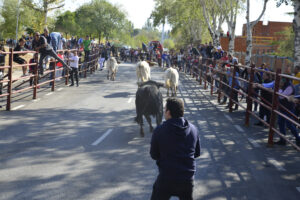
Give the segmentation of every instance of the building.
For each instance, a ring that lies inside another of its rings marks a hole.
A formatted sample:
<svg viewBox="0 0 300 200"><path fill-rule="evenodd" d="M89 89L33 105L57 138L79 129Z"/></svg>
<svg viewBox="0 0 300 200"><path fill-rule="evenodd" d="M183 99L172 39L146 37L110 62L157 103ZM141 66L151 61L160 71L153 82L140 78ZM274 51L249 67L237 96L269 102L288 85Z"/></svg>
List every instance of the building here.
<svg viewBox="0 0 300 200"><path fill-rule="evenodd" d="M263 23L263 21L259 21L253 28L252 32L253 40L253 46L252 53L256 54L260 54L269 53L276 51L277 46L272 43L277 40L284 39L284 37L278 33L281 32L287 29L292 27L292 23L288 22L273 22L271 21L266 24ZM237 36L235 39L235 51L238 52L246 52L247 27L244 23L242 32L242 36ZM221 37L221 45L224 50L228 50L229 38L227 37Z"/></svg>

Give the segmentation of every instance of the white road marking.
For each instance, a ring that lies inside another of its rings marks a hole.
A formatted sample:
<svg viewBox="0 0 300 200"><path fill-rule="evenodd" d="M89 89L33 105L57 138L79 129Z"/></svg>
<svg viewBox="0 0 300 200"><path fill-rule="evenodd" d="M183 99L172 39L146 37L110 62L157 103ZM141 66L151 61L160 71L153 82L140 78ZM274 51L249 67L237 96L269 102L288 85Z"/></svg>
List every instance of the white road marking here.
<svg viewBox="0 0 300 200"><path fill-rule="evenodd" d="M229 121L233 122L233 120L229 115L225 114L224 115Z"/></svg>
<svg viewBox="0 0 300 200"><path fill-rule="evenodd" d="M128 100L128 103L131 103L132 99L132 98L131 96Z"/></svg>
<svg viewBox="0 0 300 200"><path fill-rule="evenodd" d="M243 128L239 125L234 125L236 129L240 132L245 132Z"/></svg>
<svg viewBox="0 0 300 200"><path fill-rule="evenodd" d="M33 102L37 102L41 100L39 97L38 99L34 99Z"/></svg>
<svg viewBox="0 0 300 200"><path fill-rule="evenodd" d="M91 144L94 146L98 145L98 144L104 140L113 130L114 129L108 129L104 134L93 143Z"/></svg>
<svg viewBox="0 0 300 200"><path fill-rule="evenodd" d="M300 187L296 187L296 188L298 191L299 193L300 191Z"/></svg>
<svg viewBox="0 0 300 200"><path fill-rule="evenodd" d="M286 170L282 165L282 164L278 162L278 161L273 158L267 158L268 162L273 165L278 169L276 170L282 171L286 171Z"/></svg>
<svg viewBox="0 0 300 200"><path fill-rule="evenodd" d="M26 105L22 105L18 106L14 108L11 109L13 110L17 110L25 106Z"/></svg>
<svg viewBox="0 0 300 200"><path fill-rule="evenodd" d="M58 88L57 91L59 91L63 90L63 88Z"/></svg>
<svg viewBox="0 0 300 200"><path fill-rule="evenodd" d="M253 139L251 138L248 138L248 140L253 146L257 148L261 146Z"/></svg>
<svg viewBox="0 0 300 200"><path fill-rule="evenodd" d="M46 96L49 96L53 94L53 92L49 93L47 93Z"/></svg>

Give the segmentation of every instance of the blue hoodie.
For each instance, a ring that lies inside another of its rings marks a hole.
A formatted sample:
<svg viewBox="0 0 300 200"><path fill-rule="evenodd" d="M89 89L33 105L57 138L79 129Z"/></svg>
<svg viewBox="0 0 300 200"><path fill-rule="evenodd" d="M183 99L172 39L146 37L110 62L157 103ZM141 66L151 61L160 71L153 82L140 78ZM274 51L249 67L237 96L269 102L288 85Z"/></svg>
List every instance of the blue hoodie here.
<svg viewBox="0 0 300 200"><path fill-rule="evenodd" d="M157 165L159 169L159 175L161 179L173 181L180 180L193 180L196 169L196 165L195 158L200 157L200 140L198 132L195 126L183 118L173 118L166 121L155 129L152 136L150 154L153 159L157 161Z"/></svg>

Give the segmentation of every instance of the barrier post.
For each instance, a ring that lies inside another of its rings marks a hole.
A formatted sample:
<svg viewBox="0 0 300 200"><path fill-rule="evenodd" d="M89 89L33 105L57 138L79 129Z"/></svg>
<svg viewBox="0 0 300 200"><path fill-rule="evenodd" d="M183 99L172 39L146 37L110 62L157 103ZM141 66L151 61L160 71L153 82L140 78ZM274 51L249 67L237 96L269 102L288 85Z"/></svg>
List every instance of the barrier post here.
<svg viewBox="0 0 300 200"><path fill-rule="evenodd" d="M36 62L36 64L34 68L34 81L33 85L34 83L33 94L33 99L36 99L37 97L37 91L38 77L39 79L38 74L38 53L35 53L34 58Z"/></svg>
<svg viewBox="0 0 300 200"><path fill-rule="evenodd" d="M207 88L207 75L208 67L209 66L205 65L205 73L204 86L205 91Z"/></svg>
<svg viewBox="0 0 300 200"><path fill-rule="evenodd" d="M12 90L12 77L13 61L13 49L11 48L8 50L10 51L9 58L9 66L10 66L8 71L8 75L9 81L7 84L8 84L7 91L8 95L7 97L7 101L6 110L9 111L11 110L11 106Z"/></svg>
<svg viewBox="0 0 300 200"><path fill-rule="evenodd" d="M212 73L213 75L214 70L212 68L211 70L211 79L210 77L211 83L211 92L210 90L211 97L213 94L213 87L214 79Z"/></svg>
<svg viewBox="0 0 300 200"><path fill-rule="evenodd" d="M230 114L232 112L233 100L232 101L233 97L233 96L236 91L234 91L235 83L236 67L234 64L233 69L232 78L231 76L232 80L231 85L230 95L229 102L229 110Z"/></svg>
<svg viewBox="0 0 300 200"><path fill-rule="evenodd" d="M203 71L203 61L200 66L200 77L199 84L202 85L202 81Z"/></svg>
<svg viewBox="0 0 300 200"><path fill-rule="evenodd" d="M251 97L253 97L253 88L254 74L254 70L255 66L253 63L251 66L250 77L250 79L248 84L248 88L247 105L247 109L245 115L246 115L245 118L245 126L249 127L250 115L251 110L252 112L252 106L253 102Z"/></svg>
<svg viewBox="0 0 300 200"><path fill-rule="evenodd" d="M65 85L68 85L69 79L69 70L67 67L66 71L65 80ZM70 60L68 55L67 64L69 67L69 60ZM64 53L64 52L63 51L63 53Z"/></svg>
<svg viewBox="0 0 300 200"><path fill-rule="evenodd" d="M275 123L276 115L275 110L277 109L279 101L278 99L278 95L277 93L279 89L280 79L280 78L279 74L281 73L281 69L279 67L276 71L275 80L275 84L273 94L272 108L271 113L270 124L269 131L268 142L268 146L273 146L273 139L274 133L273 128L275 127Z"/></svg>
<svg viewBox="0 0 300 200"><path fill-rule="evenodd" d="M222 102L221 101L221 92L223 87L222 84L222 77L224 76L221 72L219 75L219 81L218 96L218 103Z"/></svg>
<svg viewBox="0 0 300 200"><path fill-rule="evenodd" d="M52 64L51 62L50 65L52 65L53 69L53 73L52 71L53 77L52 86L51 91L54 91L55 90L56 76L56 60L54 60Z"/></svg>

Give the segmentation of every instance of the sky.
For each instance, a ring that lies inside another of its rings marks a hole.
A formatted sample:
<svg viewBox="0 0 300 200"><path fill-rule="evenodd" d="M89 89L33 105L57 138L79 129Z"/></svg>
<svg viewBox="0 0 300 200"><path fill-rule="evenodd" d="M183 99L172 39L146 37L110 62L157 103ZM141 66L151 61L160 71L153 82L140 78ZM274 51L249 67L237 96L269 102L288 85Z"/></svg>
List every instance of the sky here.
<svg viewBox="0 0 300 200"><path fill-rule="evenodd" d="M128 19L133 22L135 28L142 28L146 21L149 17L155 5L154 0L108 0L108 1L121 7L127 14ZM293 6L288 6L282 5L277 9L275 0L269 0L267 7L266 13L264 15L261 20L266 21L264 22L271 21L292 22L293 18L285 13L293 12ZM250 20L255 20L259 16L263 6L263 0L250 0ZM70 10L74 11L78 7L84 3L89 1L85 0L66 0L65 10ZM242 25L247 22L245 18L246 14L246 10L244 10L243 13L238 15L237 20L236 35L242 35ZM225 23L222 27L225 33L227 32L227 26ZM171 29L168 26L167 29Z"/></svg>

